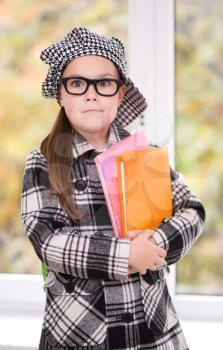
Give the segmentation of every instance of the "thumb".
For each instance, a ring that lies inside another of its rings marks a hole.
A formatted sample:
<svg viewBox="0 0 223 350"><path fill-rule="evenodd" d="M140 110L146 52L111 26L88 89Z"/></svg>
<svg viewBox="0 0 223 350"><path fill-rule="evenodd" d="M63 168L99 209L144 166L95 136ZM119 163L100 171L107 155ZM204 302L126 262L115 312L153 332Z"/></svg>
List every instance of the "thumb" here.
<svg viewBox="0 0 223 350"><path fill-rule="evenodd" d="M147 237L148 239L152 237L154 234L154 230L147 229L143 231L147 234Z"/></svg>
<svg viewBox="0 0 223 350"><path fill-rule="evenodd" d="M139 230L132 230L134 231L129 231L127 234L127 239L128 237L131 241L132 240L140 234L142 232Z"/></svg>

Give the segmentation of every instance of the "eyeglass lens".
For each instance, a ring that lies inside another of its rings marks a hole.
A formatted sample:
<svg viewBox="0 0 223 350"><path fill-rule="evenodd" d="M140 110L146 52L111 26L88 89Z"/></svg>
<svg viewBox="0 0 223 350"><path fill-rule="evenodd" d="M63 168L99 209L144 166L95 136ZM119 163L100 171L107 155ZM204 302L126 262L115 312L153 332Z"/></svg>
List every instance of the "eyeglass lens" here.
<svg viewBox="0 0 223 350"><path fill-rule="evenodd" d="M94 83L97 92L100 94L109 96L114 94L117 92L118 86L117 82L112 80L106 79L101 79ZM88 82L83 79L75 78L71 78L67 80L67 89L69 93L74 94L82 94L86 92L88 86Z"/></svg>

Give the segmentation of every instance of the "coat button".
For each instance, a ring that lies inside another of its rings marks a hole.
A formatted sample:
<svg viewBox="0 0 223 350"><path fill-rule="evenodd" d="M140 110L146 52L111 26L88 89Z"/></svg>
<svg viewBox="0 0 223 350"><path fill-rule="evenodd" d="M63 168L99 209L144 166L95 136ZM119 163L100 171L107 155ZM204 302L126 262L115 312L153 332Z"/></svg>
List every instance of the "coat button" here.
<svg viewBox="0 0 223 350"><path fill-rule="evenodd" d="M123 314L122 314L121 318L123 322L128 323L132 322L134 318L132 313L128 312L127 312Z"/></svg>
<svg viewBox="0 0 223 350"><path fill-rule="evenodd" d="M76 190L80 191L84 191L85 190L87 186L87 182L82 179L79 179L75 181L74 185Z"/></svg>

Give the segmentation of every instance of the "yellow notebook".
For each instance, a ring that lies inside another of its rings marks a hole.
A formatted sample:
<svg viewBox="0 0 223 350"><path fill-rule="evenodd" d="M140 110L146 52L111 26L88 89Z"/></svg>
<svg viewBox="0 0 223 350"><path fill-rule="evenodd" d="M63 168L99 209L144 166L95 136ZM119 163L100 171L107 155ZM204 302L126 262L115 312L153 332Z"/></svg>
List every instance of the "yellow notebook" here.
<svg viewBox="0 0 223 350"><path fill-rule="evenodd" d="M146 149L127 151L118 156L116 160L117 161L118 179L120 200L122 224L122 238L126 237L128 231L135 230L156 229L160 223L164 218L172 216L172 202L171 183L170 172L167 148L163 147L152 147Z"/></svg>

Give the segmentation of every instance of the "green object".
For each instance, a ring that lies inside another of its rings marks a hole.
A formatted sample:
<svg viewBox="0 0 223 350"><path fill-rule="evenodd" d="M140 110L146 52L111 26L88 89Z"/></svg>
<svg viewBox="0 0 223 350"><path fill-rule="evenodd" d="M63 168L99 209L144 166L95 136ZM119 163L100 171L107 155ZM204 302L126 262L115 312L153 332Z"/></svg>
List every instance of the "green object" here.
<svg viewBox="0 0 223 350"><path fill-rule="evenodd" d="M43 262L41 264L41 268L43 279L43 288L45 292L46 290L46 277L48 272L48 268L46 264Z"/></svg>

